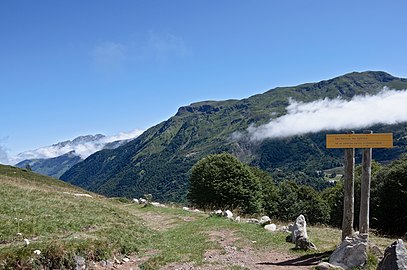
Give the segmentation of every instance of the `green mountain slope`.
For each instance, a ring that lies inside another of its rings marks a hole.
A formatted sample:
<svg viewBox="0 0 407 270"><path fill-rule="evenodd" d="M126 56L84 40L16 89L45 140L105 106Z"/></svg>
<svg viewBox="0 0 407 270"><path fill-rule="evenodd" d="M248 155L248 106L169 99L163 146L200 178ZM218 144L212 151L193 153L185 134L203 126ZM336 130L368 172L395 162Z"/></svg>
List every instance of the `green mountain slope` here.
<svg viewBox="0 0 407 270"><path fill-rule="evenodd" d="M345 99L351 99L354 95L373 94L378 93L384 86L394 89L407 89L407 80L395 77L383 72L363 72L361 73L352 73L329 80L316 83L310 83L297 86L276 88L266 92L243 100L207 101L196 103L180 108L175 116L149 129L133 141L114 150L104 150L96 153L66 172L61 179L89 190L110 196L138 197L150 192L157 200L183 201L185 197L188 185L188 172L194 163L208 154L224 152L233 153L243 161L260 167L271 172L278 179L288 178L321 187L326 183L318 171L341 165L341 151L325 150L324 133L282 139L268 140L255 144L233 140L233 134L237 131L244 131L252 124L259 125L267 122L272 117L284 116L289 97L299 101L307 102L327 97L334 98L339 96ZM393 159L406 150L405 140L406 130L405 125L375 127L375 131L390 130L400 137L400 145L394 149L375 154L375 158L381 160Z"/></svg>
<svg viewBox="0 0 407 270"><path fill-rule="evenodd" d="M82 158L79 156L74 154L74 151L65 154L57 157L45 159L31 159L23 160L14 166L21 168L25 168L28 166L34 171L41 174L53 177L58 178L69 169L77 163L82 161Z"/></svg>

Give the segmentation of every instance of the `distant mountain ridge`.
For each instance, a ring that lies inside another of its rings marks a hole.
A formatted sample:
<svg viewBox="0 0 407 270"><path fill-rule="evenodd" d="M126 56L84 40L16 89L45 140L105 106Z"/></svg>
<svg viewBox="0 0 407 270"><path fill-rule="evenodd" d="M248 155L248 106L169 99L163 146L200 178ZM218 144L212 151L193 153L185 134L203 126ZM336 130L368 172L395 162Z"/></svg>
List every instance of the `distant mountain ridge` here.
<svg viewBox="0 0 407 270"><path fill-rule="evenodd" d="M232 153L244 162L257 166L270 172L276 180L289 178L301 183L306 183L318 187L326 184L320 172L325 169L341 166L342 158L342 151L325 149L325 133L323 132L277 139L269 139L256 143L235 138L238 133L243 133L252 125L258 126L267 123L270 119L285 115L290 98L303 102L310 102L325 98L333 99L340 97L345 100L349 100L356 95L373 95L379 93L385 87L398 90L407 89L407 79L394 77L384 72L355 72L316 83L309 83L291 87L279 87L242 100L204 101L181 107L173 117L147 130L134 140L113 150L103 150L92 155L83 162L77 164L61 176L63 180L86 189L110 196L138 197L150 192L159 201L184 201L188 186L188 172L197 161L208 154L227 152ZM398 157L402 153L407 151L407 131L405 123L395 125L378 125L374 127L375 132L386 131L393 131L396 144L394 149L381 149L375 152L375 158L380 161L391 160Z"/></svg>
<svg viewBox="0 0 407 270"><path fill-rule="evenodd" d="M25 168L29 167L34 171L41 174L58 178L69 169L76 164L82 161L90 155L103 149L114 149L132 140L133 138L112 141L112 138L101 134L94 135L90 135L80 136L72 140L68 140L34 150L27 151L19 154L14 159L24 159L16 164L15 167Z"/></svg>

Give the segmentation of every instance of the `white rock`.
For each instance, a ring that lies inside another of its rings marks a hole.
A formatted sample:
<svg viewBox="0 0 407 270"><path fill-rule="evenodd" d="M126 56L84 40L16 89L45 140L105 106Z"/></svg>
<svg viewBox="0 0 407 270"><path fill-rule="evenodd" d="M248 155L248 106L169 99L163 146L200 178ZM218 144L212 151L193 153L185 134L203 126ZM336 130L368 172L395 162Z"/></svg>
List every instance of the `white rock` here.
<svg viewBox="0 0 407 270"><path fill-rule="evenodd" d="M210 216L215 216L222 217L223 215L223 214L222 210L216 210L212 212L211 211Z"/></svg>
<svg viewBox="0 0 407 270"><path fill-rule="evenodd" d="M338 266L333 265L326 262L322 262L320 263L316 266L316 270L343 270L343 268Z"/></svg>
<svg viewBox="0 0 407 270"><path fill-rule="evenodd" d="M121 260L126 263L130 261L130 259L126 257Z"/></svg>
<svg viewBox="0 0 407 270"><path fill-rule="evenodd" d="M368 248L367 234L361 234L355 233L355 235L346 237L339 247L333 252L329 259L329 263L336 266L339 266L345 269L349 269L363 266L367 259L367 246Z"/></svg>
<svg viewBox="0 0 407 270"><path fill-rule="evenodd" d="M140 201L138 199L134 198L133 197L133 202L137 204L140 204Z"/></svg>
<svg viewBox="0 0 407 270"><path fill-rule="evenodd" d="M275 224L267 224L269 225L265 225L264 228L265 229L269 231L273 231L272 232L276 231L277 227Z"/></svg>
<svg viewBox="0 0 407 270"><path fill-rule="evenodd" d="M156 202L151 202L151 206L152 205L156 207L160 207L160 203Z"/></svg>
<svg viewBox="0 0 407 270"><path fill-rule="evenodd" d="M139 198L140 205L141 204L146 204L147 202L147 200L143 198Z"/></svg>
<svg viewBox="0 0 407 270"><path fill-rule="evenodd" d="M260 226L261 225L269 224L271 221L270 217L266 216L262 216L259 222L260 222Z"/></svg>
<svg viewBox="0 0 407 270"><path fill-rule="evenodd" d="M295 243L296 243L297 239L301 238L308 239L308 237L306 227L306 221L304 216L303 215L299 215L296 220L292 228L292 242Z"/></svg>
<svg viewBox="0 0 407 270"><path fill-rule="evenodd" d="M236 222L239 223L240 223L241 219L240 216L237 216L235 219Z"/></svg>
<svg viewBox="0 0 407 270"><path fill-rule="evenodd" d="M250 223L259 224L259 220L254 218L250 218L245 221L248 223Z"/></svg>
<svg viewBox="0 0 407 270"><path fill-rule="evenodd" d="M226 210L223 214L226 218L231 219L233 219L233 214L230 210Z"/></svg>
<svg viewBox="0 0 407 270"><path fill-rule="evenodd" d="M201 210L197 209L194 209L193 212L197 213L201 213Z"/></svg>
<svg viewBox="0 0 407 270"><path fill-rule="evenodd" d="M22 240L24 241L26 246L28 246L30 243L31 242L27 239Z"/></svg>
<svg viewBox="0 0 407 270"><path fill-rule="evenodd" d="M191 210L187 207L182 207L183 210L187 211Z"/></svg>
<svg viewBox="0 0 407 270"><path fill-rule="evenodd" d="M34 250L33 253L37 255L40 255L41 253L41 251L37 249L38 250Z"/></svg>
<svg viewBox="0 0 407 270"><path fill-rule="evenodd" d="M79 197L84 197L93 198L91 195L87 194L80 193L76 193L72 195Z"/></svg>

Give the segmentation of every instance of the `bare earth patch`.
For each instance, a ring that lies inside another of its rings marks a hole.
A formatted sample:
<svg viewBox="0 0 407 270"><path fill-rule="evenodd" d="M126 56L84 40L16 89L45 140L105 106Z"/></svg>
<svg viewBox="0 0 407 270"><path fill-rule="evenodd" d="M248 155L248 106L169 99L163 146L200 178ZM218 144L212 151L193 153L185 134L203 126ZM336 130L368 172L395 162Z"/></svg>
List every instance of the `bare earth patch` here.
<svg viewBox="0 0 407 270"><path fill-rule="evenodd" d="M243 269L309 269L313 266L307 262L300 260L294 256L271 250L265 251L259 251L249 246L241 248L237 247L235 243L239 238L235 237L233 231L224 230L212 232L210 236L212 240L214 240L218 242L223 250L211 250L205 253L205 260L217 268L206 268L209 269L229 269L233 266Z"/></svg>
<svg viewBox="0 0 407 270"><path fill-rule="evenodd" d="M278 270L303 269L310 269L320 262L320 257L317 255L297 257L272 250L264 251L259 251L249 246L248 247L240 248L234 244L240 239L235 236L233 231L227 230L222 230L209 233L210 239L218 243L221 249L208 250L205 254L203 265L197 266L191 263L173 263L163 267L160 269L169 270L190 270L194 269L201 270L241 269L274 269ZM124 265L117 265L115 269L130 270L135 270L139 269L138 265L146 259L135 259Z"/></svg>
<svg viewBox="0 0 407 270"><path fill-rule="evenodd" d="M190 222L196 220L197 217L191 216L178 216L168 215L151 212L145 212L133 211L132 214L137 217L143 220L144 225L154 230L160 231L164 231L175 227L181 223L184 222Z"/></svg>

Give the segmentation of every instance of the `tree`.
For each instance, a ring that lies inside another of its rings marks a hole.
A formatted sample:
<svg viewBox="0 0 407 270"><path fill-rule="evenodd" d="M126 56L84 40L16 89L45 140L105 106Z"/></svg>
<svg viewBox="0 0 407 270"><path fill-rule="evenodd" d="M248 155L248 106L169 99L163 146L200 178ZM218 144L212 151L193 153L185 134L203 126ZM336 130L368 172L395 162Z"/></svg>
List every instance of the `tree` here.
<svg viewBox="0 0 407 270"><path fill-rule="evenodd" d="M321 194L322 198L326 201L329 206L330 210L330 216L329 225L341 228L342 224L343 214L343 210L344 186L343 180L337 182L335 186L325 189ZM357 166L355 169L354 194L354 229L358 230L361 188L361 172L362 174L361 166ZM372 170L371 193L371 210L375 208L375 203L377 199L375 195L377 188L377 177L375 177L381 169L381 165L373 160L372 163ZM370 219L374 219L371 212Z"/></svg>
<svg viewBox="0 0 407 270"><path fill-rule="evenodd" d="M376 176L375 178L377 185L372 191L372 210L371 214L372 218L372 225L384 233L389 234L394 234L402 236L407 232L407 209L406 205L407 199L407 156L403 156L400 160L395 161L387 167L383 168Z"/></svg>
<svg viewBox="0 0 407 270"><path fill-rule="evenodd" d="M280 200L280 195L271 175L265 171L262 170L256 167L250 167L251 171L258 177L261 183L262 191L262 212L270 217L279 218L278 214L279 210L278 204Z"/></svg>
<svg viewBox="0 0 407 270"><path fill-rule="evenodd" d="M328 224L335 227L340 228L341 228L342 224L343 214L343 202L344 192L343 181L338 181L334 187L328 188L321 192L321 197L325 200L329 207L330 214L330 218Z"/></svg>
<svg viewBox="0 0 407 270"><path fill-rule="evenodd" d="M280 194L279 196L281 199L279 203L279 218L286 221L292 221L302 213L310 223L327 223L329 220L329 207L326 201L322 199L321 195L316 190L309 186L303 185L299 185L294 182L290 181L284 181L279 186L279 190Z"/></svg>
<svg viewBox="0 0 407 270"><path fill-rule="evenodd" d="M261 184L259 179L252 171L249 166L241 162L233 156L224 152L223 154L210 155L200 160L193 166L190 177L190 186L188 195L188 199L194 204L199 207L206 208L225 208L229 207L233 209L238 208L243 212L247 214L259 212L261 208Z"/></svg>

